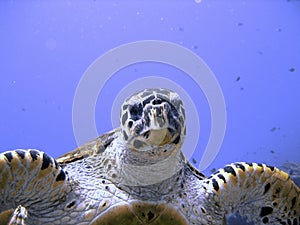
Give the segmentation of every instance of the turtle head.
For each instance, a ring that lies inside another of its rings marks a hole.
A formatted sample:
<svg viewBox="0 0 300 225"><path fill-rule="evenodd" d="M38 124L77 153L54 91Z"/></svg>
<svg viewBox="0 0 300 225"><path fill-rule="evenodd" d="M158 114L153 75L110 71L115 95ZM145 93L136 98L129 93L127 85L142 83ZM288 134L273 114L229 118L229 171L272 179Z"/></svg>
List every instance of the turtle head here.
<svg viewBox="0 0 300 225"><path fill-rule="evenodd" d="M183 142L185 134L185 113L182 101L177 93L166 89L158 88L153 89L146 89L135 94L126 99L122 106L120 120L123 137L129 148L141 151L145 151L154 147L172 144L178 146L180 146Z"/></svg>

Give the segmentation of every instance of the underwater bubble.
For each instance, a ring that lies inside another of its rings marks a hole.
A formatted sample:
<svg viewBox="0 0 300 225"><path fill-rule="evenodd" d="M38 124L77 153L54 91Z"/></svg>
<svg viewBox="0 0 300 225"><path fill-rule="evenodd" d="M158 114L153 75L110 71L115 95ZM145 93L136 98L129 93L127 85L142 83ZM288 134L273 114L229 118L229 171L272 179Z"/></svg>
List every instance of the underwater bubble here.
<svg viewBox="0 0 300 225"><path fill-rule="evenodd" d="M48 39L48 41L47 39L45 44L47 49L52 50L53 50L57 47L57 43L55 39L51 38Z"/></svg>

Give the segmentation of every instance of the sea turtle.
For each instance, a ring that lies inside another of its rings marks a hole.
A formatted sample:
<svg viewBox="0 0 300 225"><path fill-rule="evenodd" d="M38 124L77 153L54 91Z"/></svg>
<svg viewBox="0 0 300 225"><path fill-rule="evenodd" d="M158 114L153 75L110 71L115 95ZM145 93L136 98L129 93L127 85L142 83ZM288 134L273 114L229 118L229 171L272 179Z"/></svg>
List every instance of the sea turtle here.
<svg viewBox="0 0 300 225"><path fill-rule="evenodd" d="M157 88L144 90L128 97L121 107L120 127L109 132L62 156L55 160L44 152L36 150L20 150L8 151L0 154L0 220L4 224L64 224L143 225L156 225L225 224L226 215L234 212L238 212L257 224L288 225L299 225L300 217L300 190L290 178L288 174L274 167L263 164L239 162L225 166L207 178L186 160L181 150L186 131L185 126L185 111L181 100L175 92L165 89Z"/></svg>

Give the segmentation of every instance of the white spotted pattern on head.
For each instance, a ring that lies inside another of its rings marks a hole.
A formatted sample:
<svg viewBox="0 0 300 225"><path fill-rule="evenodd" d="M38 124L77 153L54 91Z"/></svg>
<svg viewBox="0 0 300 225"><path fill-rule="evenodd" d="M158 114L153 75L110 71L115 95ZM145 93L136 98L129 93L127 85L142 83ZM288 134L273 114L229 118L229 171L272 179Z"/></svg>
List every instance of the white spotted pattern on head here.
<svg viewBox="0 0 300 225"><path fill-rule="evenodd" d="M167 89L159 88L152 89L146 89L134 94L125 100L121 109L120 121L123 137L126 143L129 148L138 149L149 146L160 146L173 143L180 146L183 142L186 130L185 123L185 112L182 101L177 93ZM151 140L155 140L157 142L151 142Z"/></svg>

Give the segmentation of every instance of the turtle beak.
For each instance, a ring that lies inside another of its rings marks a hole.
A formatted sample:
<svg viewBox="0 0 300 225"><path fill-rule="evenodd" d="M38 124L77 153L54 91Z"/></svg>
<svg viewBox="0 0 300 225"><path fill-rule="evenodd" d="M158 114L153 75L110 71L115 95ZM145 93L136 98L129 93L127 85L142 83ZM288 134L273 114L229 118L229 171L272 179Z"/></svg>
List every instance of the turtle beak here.
<svg viewBox="0 0 300 225"><path fill-rule="evenodd" d="M168 129L164 128L165 129L149 130L142 134L146 140L150 145L159 146L165 145L165 144L169 143L172 138Z"/></svg>
<svg viewBox="0 0 300 225"><path fill-rule="evenodd" d="M162 102L157 105L151 105L147 107L144 111L144 117L143 119L145 127L144 131L141 134L150 145L159 146L174 142L180 136L181 130L179 123L176 120L174 115L168 102ZM176 144L179 142L177 140Z"/></svg>

